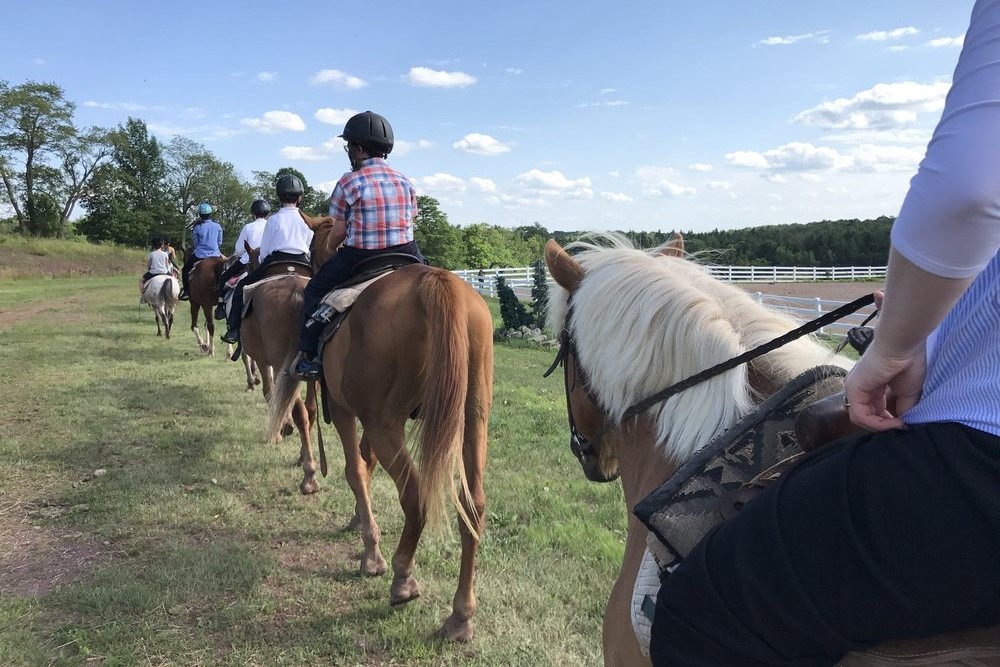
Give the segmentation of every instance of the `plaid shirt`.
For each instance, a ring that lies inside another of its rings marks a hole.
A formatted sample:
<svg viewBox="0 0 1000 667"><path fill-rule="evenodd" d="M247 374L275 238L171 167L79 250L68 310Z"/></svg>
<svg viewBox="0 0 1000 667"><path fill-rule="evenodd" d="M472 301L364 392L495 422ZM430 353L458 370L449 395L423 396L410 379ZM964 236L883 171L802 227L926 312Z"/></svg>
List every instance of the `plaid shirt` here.
<svg viewBox="0 0 1000 667"><path fill-rule="evenodd" d="M377 250L404 244L414 240L414 218L417 212L417 203L415 187L407 177L390 167L380 158L365 159L359 170L346 173L338 182L331 195L329 202L329 215L347 222L347 236L344 242L345 246L362 249Z"/></svg>

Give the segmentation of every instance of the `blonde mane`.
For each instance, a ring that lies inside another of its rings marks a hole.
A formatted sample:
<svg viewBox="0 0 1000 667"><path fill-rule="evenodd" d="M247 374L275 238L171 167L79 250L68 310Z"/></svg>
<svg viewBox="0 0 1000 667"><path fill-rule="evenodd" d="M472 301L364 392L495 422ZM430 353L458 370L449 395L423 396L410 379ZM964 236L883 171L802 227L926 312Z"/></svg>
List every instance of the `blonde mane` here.
<svg viewBox="0 0 1000 667"><path fill-rule="evenodd" d="M799 321L756 302L744 290L714 278L691 258L666 257L658 250L638 250L620 235L607 234L593 237L596 242L577 242L567 247L586 272L573 296L571 330L580 364L590 378L590 389L608 415L617 423L630 406L681 380L767 342L799 326ZM749 412L763 397L754 394L745 364L681 392L647 411L655 422L656 440L663 453L679 463ZM832 352L812 337L803 337L752 361L752 367L777 387L811 367L827 363L850 368L851 361ZM569 306L567 291L557 285L550 299L549 324L556 332L563 327Z"/></svg>

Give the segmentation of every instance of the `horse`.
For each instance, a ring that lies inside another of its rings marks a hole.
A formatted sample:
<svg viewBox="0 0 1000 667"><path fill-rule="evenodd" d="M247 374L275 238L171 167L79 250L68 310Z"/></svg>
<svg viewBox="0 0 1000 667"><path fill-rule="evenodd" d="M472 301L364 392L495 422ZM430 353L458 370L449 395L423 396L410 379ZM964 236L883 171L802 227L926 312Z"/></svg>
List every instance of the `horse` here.
<svg viewBox="0 0 1000 667"><path fill-rule="evenodd" d="M309 280L310 270L291 264L274 264L268 275L280 276L253 285L252 307L241 323L240 340L247 373L248 391L253 389L252 364L256 361L262 377L264 398L269 403L273 400L274 386L274 369L284 369L291 364L296 354L303 299L303 291ZM306 401L302 400L297 382L292 390L294 397L290 416L286 415L282 430L273 436L273 442L291 433L292 424L298 428L301 446L298 464L303 467L304 477L300 485L300 492L305 495L316 493L319 489L315 476L316 466L311 447L311 428L317 418L316 381L306 382L307 390ZM250 257L249 269L254 271L258 266L259 249L248 249Z"/></svg>
<svg viewBox="0 0 1000 667"><path fill-rule="evenodd" d="M325 403L342 443L346 462L346 479L355 496L355 515L351 525L359 525L364 548L359 569L367 576L383 575L388 569L379 547L381 532L373 514L370 493L374 466L380 461L395 483L405 520L392 563L391 606L403 604L420 596L420 588L413 576L415 550L424 528L441 528L448 497L458 513L462 550L458 584L451 613L436 632L436 637L456 641L471 641L476 604L474 578L478 546L484 527L485 494L483 484L493 381L493 322L488 306L475 290L448 270L413 263L384 276L361 293L337 333L322 350ZM276 434L297 391L297 384L287 373L280 375L269 410L271 435ZM335 251L330 242L333 220L302 215L314 232L312 265L319 268ZM407 448L406 422L413 417L418 435L413 458ZM359 420L364 432L359 440L355 424Z"/></svg>
<svg viewBox="0 0 1000 667"><path fill-rule="evenodd" d="M214 356L215 351L213 310L218 303L217 281L226 257L213 257L198 260L193 267L189 275L189 295L191 318L191 328L200 349L209 356ZM203 315L207 334L206 339L202 339L198 327L199 311ZM226 358L232 357L232 346L228 344Z"/></svg>
<svg viewBox="0 0 1000 667"><path fill-rule="evenodd" d="M630 510L667 480L694 452L751 412L758 404L801 373L824 364L849 368L853 363L811 337L801 337L753 360L688 388L626 420L631 408L667 387L775 339L798 327L798 322L753 300L744 290L714 278L685 254L683 238L677 234L662 247L649 251L638 250L618 235L601 235L596 241L573 244L580 251L571 256L552 239L545 246L545 260L556 286L549 300L549 326L563 334L559 360L563 363L572 448L588 479L601 483L621 478L624 499ZM609 597L603 624L603 649L605 665L648 665L632 624L632 597L646 548L647 528L630 512L622 566ZM988 664L978 658L999 656L1000 628L985 628L911 641L890 642L867 651L848 654L840 665L957 664Z"/></svg>
<svg viewBox="0 0 1000 667"><path fill-rule="evenodd" d="M142 301L146 303L153 309L157 327L157 336L163 335L169 340L174 318L174 314L180 291L180 282L172 275L167 274L154 276L144 285L141 297ZM161 322L163 326L163 333L161 333Z"/></svg>

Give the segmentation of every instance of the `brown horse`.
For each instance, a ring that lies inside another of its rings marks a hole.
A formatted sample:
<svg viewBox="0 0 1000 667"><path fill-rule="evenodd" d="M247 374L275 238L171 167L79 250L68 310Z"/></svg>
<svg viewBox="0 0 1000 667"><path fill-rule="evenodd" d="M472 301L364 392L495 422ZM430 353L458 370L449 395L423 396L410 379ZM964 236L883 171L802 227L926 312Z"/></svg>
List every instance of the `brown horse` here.
<svg viewBox="0 0 1000 667"><path fill-rule="evenodd" d="M193 267L189 276L189 294L191 318L191 329L201 350L209 356L214 356L215 348L214 336L215 328L213 317L213 311L218 302L217 280L220 275L226 257L215 257L198 260ZM203 314L207 336L203 341L198 328L199 311ZM226 359L232 355L232 345L227 347Z"/></svg>
<svg viewBox="0 0 1000 667"><path fill-rule="evenodd" d="M251 359L256 362L262 376L264 397L270 404L274 393L274 369L286 369L296 356L304 289L312 272L306 267L277 263L269 267L266 281L253 285L252 307L241 323L240 338L245 362L248 369L248 391L253 385L250 367ZM311 494L319 491L315 476L316 466L311 447L311 427L315 423L317 411L316 382L306 382L307 393L305 402L300 396L298 383L294 384L291 414L286 416L284 425L279 433L271 434L275 440L291 433L292 423L299 430L301 447L299 462L303 466L304 478L300 485L301 494ZM259 248L249 251L251 271L258 267Z"/></svg>
<svg viewBox="0 0 1000 667"><path fill-rule="evenodd" d="M360 569L367 575L380 575L388 569L379 547L381 532L373 514L370 494L372 473L378 460L394 480L406 521L392 561L391 605L403 604L419 596L419 587L413 576L414 556L424 525L433 527L443 520L447 494L458 511L462 551L460 572L452 612L437 632L439 637L466 642L472 638L475 609L474 577L478 545L484 525L485 496L483 482L493 378L492 316L484 300L469 286L449 271L422 265L408 265L379 280L361 294L338 332L323 349L324 386L331 418L342 441L346 462L346 478L355 496L355 519L360 526L364 548ZM298 385L285 374L280 377L270 409L270 433L277 434ZM303 216L315 232L313 262L318 267L335 251L329 245L332 218L314 219ZM406 422L416 416L419 435L415 465L407 448ZM358 419L364 431L359 441L355 425Z"/></svg>
<svg viewBox="0 0 1000 667"><path fill-rule="evenodd" d="M580 252L571 256L550 239L545 248L546 265L558 286L550 299L549 326L563 332L563 361L573 450L589 480L611 481L620 475L625 501L630 510L666 480L699 447L707 443L800 373L822 364L851 365L812 339L800 338L753 361L691 387L650 408L634 419L621 419L629 408L662 389L795 329L799 323L756 303L745 291L714 278L684 256L683 239L679 235L657 252L639 251L617 236L604 239L611 247L579 243ZM649 665L636 634L634 592L642 583L648 530L630 511L623 563L611 593L604 620L603 643L605 665ZM983 656L998 656L998 629L980 630L935 638L932 643L897 642L845 657L843 665L954 664L994 664L976 661Z"/></svg>

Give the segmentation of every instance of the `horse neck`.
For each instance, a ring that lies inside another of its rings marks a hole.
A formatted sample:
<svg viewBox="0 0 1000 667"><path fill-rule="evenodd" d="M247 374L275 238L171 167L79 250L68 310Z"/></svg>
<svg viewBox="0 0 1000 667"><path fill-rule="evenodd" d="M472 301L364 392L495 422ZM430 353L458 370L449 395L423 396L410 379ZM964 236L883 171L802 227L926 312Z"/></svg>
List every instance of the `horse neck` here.
<svg viewBox="0 0 1000 667"><path fill-rule="evenodd" d="M336 247L330 247L330 240L333 231L333 227L332 223L324 223L317 227L314 232L314 239L312 255L312 261L314 268L318 269L337 251Z"/></svg>
<svg viewBox="0 0 1000 667"><path fill-rule="evenodd" d="M655 430L651 421L647 416L640 419L631 421L617 432L618 441L616 450L625 502L630 511L635 505L669 478L677 468L676 464L663 455L663 449L656 447Z"/></svg>

